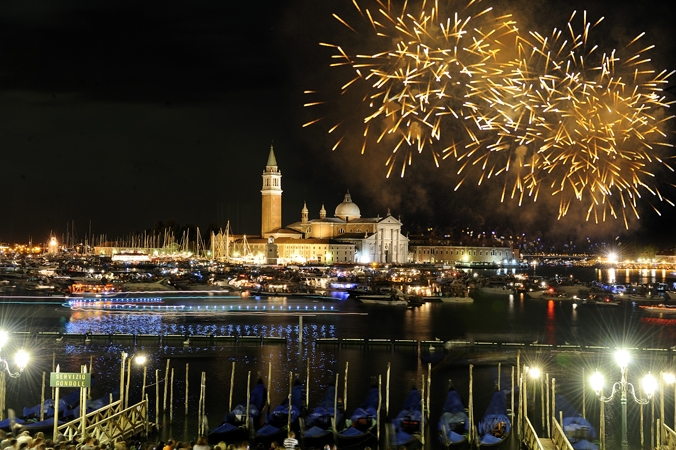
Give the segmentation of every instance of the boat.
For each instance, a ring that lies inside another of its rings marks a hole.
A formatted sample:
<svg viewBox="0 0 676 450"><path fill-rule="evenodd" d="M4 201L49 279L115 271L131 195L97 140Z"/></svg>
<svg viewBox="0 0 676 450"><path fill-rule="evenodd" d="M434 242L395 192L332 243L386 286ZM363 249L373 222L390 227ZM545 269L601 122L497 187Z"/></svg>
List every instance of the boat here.
<svg viewBox="0 0 676 450"><path fill-rule="evenodd" d="M531 298L541 298L543 295L548 294L548 289L539 289L537 290L527 291L526 290L525 295Z"/></svg>
<svg viewBox="0 0 676 450"><path fill-rule="evenodd" d="M580 415L576 409L570 405L566 399L560 395L556 395L554 409L559 415L559 411L563 417L562 427L565 434L572 446L574 450L598 450L598 446L592 442L598 437L596 431L590 422Z"/></svg>
<svg viewBox="0 0 676 450"><path fill-rule="evenodd" d="M12 431L17 435L25 431L31 433L31 434L40 431L49 431L53 430L54 426L54 417L50 417L41 421L26 421L20 424L17 422ZM68 422L66 421L58 420L58 427Z"/></svg>
<svg viewBox="0 0 676 450"><path fill-rule="evenodd" d="M461 444L467 442L469 426L469 420L467 410L464 405L458 392L451 386L447 395L438 424L438 430L441 443L447 447Z"/></svg>
<svg viewBox="0 0 676 450"><path fill-rule="evenodd" d="M392 289L391 292L379 294L365 294L357 296L358 300L366 304L372 304L396 306L407 306L409 304L405 295L401 290L397 289Z"/></svg>
<svg viewBox="0 0 676 450"><path fill-rule="evenodd" d="M514 295L514 289L510 286L506 285L494 284L489 284L483 286L478 289L484 294L497 295Z"/></svg>
<svg viewBox="0 0 676 450"><path fill-rule="evenodd" d="M620 301L616 300L613 294L609 294L605 295L594 295L589 298L582 301L582 305L591 306L612 307L616 307L620 305Z"/></svg>
<svg viewBox="0 0 676 450"><path fill-rule="evenodd" d="M91 400L88 399L86 402L86 414L97 410L107 406L110 402L111 395L107 394L97 399ZM75 419L80 418L80 405L76 403L73 407L63 412L63 418ZM113 397L114 396L118 395L119 389L113 393Z"/></svg>
<svg viewBox="0 0 676 450"><path fill-rule="evenodd" d="M479 447L497 447L506 441L511 431L511 422L507 412L504 393L500 391L496 391L493 396L482 419L479 423L477 429L478 434L477 438Z"/></svg>
<svg viewBox="0 0 676 450"><path fill-rule="evenodd" d="M660 314L669 315L676 314L676 305L659 304L657 305L643 305L639 306L642 312L647 313L656 314Z"/></svg>
<svg viewBox="0 0 676 450"><path fill-rule="evenodd" d="M457 296L453 296L449 297L443 296L444 297L439 297L442 303L473 303L474 299L473 298L469 296L461 297Z"/></svg>
<svg viewBox="0 0 676 450"><path fill-rule="evenodd" d="M392 422L395 429L395 438L397 447L406 446L420 441L421 437L422 412L421 397L420 391L414 387L409 393L405 401L402 409Z"/></svg>
<svg viewBox="0 0 676 450"><path fill-rule="evenodd" d="M441 294L427 296L422 296L420 300L427 302L437 302L439 301L445 303L470 303L474 302L474 299L468 295Z"/></svg>
<svg viewBox="0 0 676 450"><path fill-rule="evenodd" d="M55 410L55 401L52 399L47 399L43 402L32 407L23 407L21 420L26 421L34 421L40 416L41 409L43 409L43 417L47 418L54 416ZM62 397L59 401L59 416L63 417L66 412L78 405L80 394L81 394L79 389L75 389L68 394Z"/></svg>
<svg viewBox="0 0 676 450"><path fill-rule="evenodd" d="M289 407L289 398L284 399L282 403L270 412L267 416L265 425L258 430L255 434L255 440L256 444L261 443L268 446L274 441L282 442L287 436L289 421L292 429L297 428L299 416L303 408L304 390L300 382L296 381L292 388L291 395L291 403Z"/></svg>
<svg viewBox="0 0 676 450"><path fill-rule="evenodd" d="M333 440L334 432L343 419L343 414L342 405L338 404L337 415L334 406L336 403L335 390L335 386L329 386L326 390L320 402L305 418L301 418L301 437L304 447L313 448L320 448L329 443Z"/></svg>
<svg viewBox="0 0 676 450"><path fill-rule="evenodd" d="M6 432L11 430L17 426L15 425L21 425L25 423L26 421L20 418L14 418L10 417L0 421L0 430L2 430Z"/></svg>
<svg viewBox="0 0 676 450"><path fill-rule="evenodd" d="M79 283L71 284L68 289L71 296L82 297L105 297L118 294L117 290L113 284Z"/></svg>
<svg viewBox="0 0 676 450"><path fill-rule="evenodd" d="M225 416L223 423L218 427L210 431L208 435L208 441L211 445L222 441L227 442L231 442L243 439L247 437L246 431L256 426L260 418L261 413L266 403L267 389L260 378L250 394L248 404L248 422L247 419L247 404L239 404Z"/></svg>
<svg viewBox="0 0 676 450"><path fill-rule="evenodd" d="M339 448L355 447L362 448L376 444L377 440L378 415L379 403L379 390L377 386L372 386L369 390L365 399L361 405L357 408L346 422L346 427L336 435L337 444Z"/></svg>

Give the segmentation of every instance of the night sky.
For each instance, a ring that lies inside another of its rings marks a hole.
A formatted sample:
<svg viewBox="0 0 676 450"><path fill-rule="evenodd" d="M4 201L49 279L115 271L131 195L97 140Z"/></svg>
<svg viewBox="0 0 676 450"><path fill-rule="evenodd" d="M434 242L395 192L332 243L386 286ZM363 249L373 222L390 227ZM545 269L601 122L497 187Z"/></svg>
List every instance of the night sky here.
<svg viewBox="0 0 676 450"><path fill-rule="evenodd" d="M661 238L660 248L676 243L669 233L676 218L675 207L661 206L661 218L641 200L641 221L632 221L627 232L621 220L610 219L601 225L585 222L584 208L573 208L563 220L557 221L558 200L533 203L499 202L500 185L464 186L454 193L457 177L443 165L437 169L428 154L419 154L402 179L397 173L387 180L385 162L390 149L377 149L360 156L360 147L348 144L333 152L324 126L301 127L318 113L304 106L303 90L315 90L329 97L346 81L329 65L332 51L317 44L321 41L341 44L356 37L330 15L353 16L352 1L283 0L234 2L219 0L188 1L61 0L57 2L6 0L0 8L0 159L3 170L0 242L46 241L51 232L60 237L73 221L80 237L89 231L114 237L150 228L160 219L205 227L215 222L223 227L229 219L235 233L259 234L261 175L272 140L282 174L284 224L299 220L304 200L315 219L323 202L330 216L348 188L364 216L385 215L389 207L411 233L424 226L538 234L554 238L626 236L647 239ZM600 40L624 42L645 30L644 42L657 45L650 54L657 69L676 69L675 8L664 2L606 1L484 2L513 13L521 29L549 33L554 26L563 27L573 10L587 10L591 20L606 16L596 33ZM338 103L331 112L350 115L351 105ZM658 174L666 186L674 181L673 174ZM664 188L671 198L676 198L676 188ZM673 130L668 130L668 140L674 143ZM666 96L673 101L673 89Z"/></svg>

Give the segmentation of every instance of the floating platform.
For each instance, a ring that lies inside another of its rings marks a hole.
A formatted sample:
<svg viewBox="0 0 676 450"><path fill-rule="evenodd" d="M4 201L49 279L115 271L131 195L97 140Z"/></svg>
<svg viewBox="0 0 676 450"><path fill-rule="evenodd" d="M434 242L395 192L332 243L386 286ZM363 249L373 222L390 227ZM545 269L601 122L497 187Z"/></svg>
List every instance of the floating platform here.
<svg viewBox="0 0 676 450"><path fill-rule="evenodd" d="M235 336L229 335L225 336L209 335L164 335L142 334L137 335L117 333L113 334L96 334L88 333L84 334L74 333L42 332L35 333L25 332L15 333L26 341L32 339L47 341L51 340L56 343L101 345L122 344L152 346L185 346L208 347L249 343L262 344L285 344L288 340L283 337L273 337L256 335L250 336Z"/></svg>
<svg viewBox="0 0 676 450"><path fill-rule="evenodd" d="M339 313L338 309L331 305L265 305L235 304L231 303L225 304L180 304L176 303L166 304L162 303L163 298L138 298L134 299L124 298L114 302L103 299L80 299L70 300L63 304L64 307L77 311L89 311L119 313L166 314L196 315L205 314L253 314L264 315L289 314L294 315L313 314L328 314Z"/></svg>

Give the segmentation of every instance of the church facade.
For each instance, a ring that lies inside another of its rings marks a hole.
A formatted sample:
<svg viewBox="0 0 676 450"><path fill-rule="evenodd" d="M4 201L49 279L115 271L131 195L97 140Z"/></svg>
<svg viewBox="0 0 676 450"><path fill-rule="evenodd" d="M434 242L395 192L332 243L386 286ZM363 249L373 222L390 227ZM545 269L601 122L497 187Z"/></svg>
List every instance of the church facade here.
<svg viewBox="0 0 676 450"><path fill-rule="evenodd" d="M282 205L281 172L278 166L272 145L262 177L262 204L261 237L245 239L246 248L241 242L241 251L235 253L248 252L257 255L260 262L278 264L317 263L322 264L345 263L406 263L408 258L408 238L401 233L402 223L388 212L384 217L362 217L360 208L352 201L351 193L347 192L342 202L336 206L333 217L329 217L323 204L317 218L310 218L306 203L301 210L300 221L282 227Z"/></svg>

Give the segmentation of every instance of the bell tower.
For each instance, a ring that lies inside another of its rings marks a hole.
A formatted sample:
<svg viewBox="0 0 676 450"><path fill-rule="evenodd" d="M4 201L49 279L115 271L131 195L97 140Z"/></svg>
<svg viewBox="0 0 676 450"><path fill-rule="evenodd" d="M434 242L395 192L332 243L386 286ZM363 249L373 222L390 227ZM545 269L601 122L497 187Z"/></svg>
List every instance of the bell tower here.
<svg viewBox="0 0 676 450"><path fill-rule="evenodd" d="M275 230L282 227L282 204L281 173L278 168L274 152L273 146L271 145L269 154L265 169L262 175L263 180L261 193L262 195L262 209L261 236L266 237Z"/></svg>

